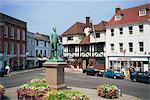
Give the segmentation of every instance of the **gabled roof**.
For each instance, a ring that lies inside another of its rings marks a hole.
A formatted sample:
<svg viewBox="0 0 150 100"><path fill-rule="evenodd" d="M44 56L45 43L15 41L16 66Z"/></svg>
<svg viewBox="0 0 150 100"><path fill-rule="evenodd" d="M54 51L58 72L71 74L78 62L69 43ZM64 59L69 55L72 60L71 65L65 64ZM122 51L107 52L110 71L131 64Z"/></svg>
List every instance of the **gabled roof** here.
<svg viewBox="0 0 150 100"><path fill-rule="evenodd" d="M102 21L96 25L94 25L95 32L98 32L106 30L106 27L105 27L108 22L104 21ZM93 27L92 30L93 32Z"/></svg>
<svg viewBox="0 0 150 100"><path fill-rule="evenodd" d="M89 35L87 36L86 36L82 39L80 43L81 45L90 44L90 35Z"/></svg>
<svg viewBox="0 0 150 100"><path fill-rule="evenodd" d="M107 27L117 26L122 25L134 23L141 22L149 21L148 20L150 17L150 4L148 4L150 3L146 4L130 8L119 10L111 19L107 24ZM139 10L141 10L142 9L146 9L147 12L145 16L139 16ZM121 20L117 20L116 22L115 17L116 14L121 14L122 18L121 16Z"/></svg>
<svg viewBox="0 0 150 100"><path fill-rule="evenodd" d="M73 25L61 35L63 36L70 35L74 35L79 34L84 35L84 29L86 26L86 24L78 22L77 22Z"/></svg>

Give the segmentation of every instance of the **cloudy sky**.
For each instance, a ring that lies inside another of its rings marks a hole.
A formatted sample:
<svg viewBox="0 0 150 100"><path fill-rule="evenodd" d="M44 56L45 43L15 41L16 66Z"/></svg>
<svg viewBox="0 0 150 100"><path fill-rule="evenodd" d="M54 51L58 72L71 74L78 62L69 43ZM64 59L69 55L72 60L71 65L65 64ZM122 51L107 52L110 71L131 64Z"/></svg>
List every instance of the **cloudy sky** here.
<svg viewBox="0 0 150 100"><path fill-rule="evenodd" d="M56 27L59 34L61 34L77 21L81 22L85 22L85 18L86 16L90 16L92 20L93 23L96 24L103 20L109 21L112 16L113 16L115 7L119 6L123 9L147 3L150 1L148 0L0 0L0 12L27 22L27 27L30 32L39 32L45 34L47 34L51 32L53 27Z"/></svg>

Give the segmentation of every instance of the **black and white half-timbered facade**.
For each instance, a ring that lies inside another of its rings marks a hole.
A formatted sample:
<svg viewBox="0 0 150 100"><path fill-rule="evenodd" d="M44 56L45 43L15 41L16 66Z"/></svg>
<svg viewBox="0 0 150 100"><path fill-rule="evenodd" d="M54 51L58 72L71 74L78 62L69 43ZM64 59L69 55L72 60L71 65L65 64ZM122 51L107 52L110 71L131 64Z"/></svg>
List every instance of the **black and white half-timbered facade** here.
<svg viewBox="0 0 150 100"><path fill-rule="evenodd" d="M77 60L78 61L79 67L81 68L94 67L98 69L105 69L105 24L106 26L107 22L103 21L96 25L92 25L92 23L90 23L90 17L86 17L86 23L83 23L77 22L73 25L67 30L62 34L62 41L64 48L64 58L70 62L73 62L75 65ZM73 66L76 67L76 66L77 65Z"/></svg>

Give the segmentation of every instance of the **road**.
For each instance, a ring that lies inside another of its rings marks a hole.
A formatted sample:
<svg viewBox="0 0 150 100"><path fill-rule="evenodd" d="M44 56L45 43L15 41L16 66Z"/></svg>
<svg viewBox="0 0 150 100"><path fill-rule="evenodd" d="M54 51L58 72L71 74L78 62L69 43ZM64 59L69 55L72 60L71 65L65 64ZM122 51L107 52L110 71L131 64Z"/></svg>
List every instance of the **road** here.
<svg viewBox="0 0 150 100"><path fill-rule="evenodd" d="M96 89L96 85L97 86L100 84L106 83L113 84L117 85L122 91L123 93L135 96L141 98L143 99L141 100L149 100L150 96L150 85L148 84L141 83L135 82L130 81L132 80L124 79L115 79L99 77L92 76L88 76L84 74L80 73L72 73L66 72L65 75L65 81L68 86L77 87L85 88ZM24 83L38 76L44 76L43 70L41 69L37 69L39 70L35 70L27 72L15 74L10 77L1 77L0 80L0 84L3 84L7 88L17 86L19 86Z"/></svg>

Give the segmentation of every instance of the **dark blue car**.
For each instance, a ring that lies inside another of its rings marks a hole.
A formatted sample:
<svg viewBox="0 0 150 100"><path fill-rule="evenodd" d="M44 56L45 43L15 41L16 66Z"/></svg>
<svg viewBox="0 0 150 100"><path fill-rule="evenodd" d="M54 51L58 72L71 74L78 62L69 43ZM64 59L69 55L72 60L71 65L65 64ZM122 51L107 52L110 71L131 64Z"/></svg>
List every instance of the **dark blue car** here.
<svg viewBox="0 0 150 100"><path fill-rule="evenodd" d="M150 73L148 72L133 72L130 76L130 78L133 82L138 81L139 82L150 83Z"/></svg>
<svg viewBox="0 0 150 100"><path fill-rule="evenodd" d="M106 70L104 70L103 75L104 77L108 77L116 79L117 78L122 78L122 80L125 76L122 72L118 71Z"/></svg>

